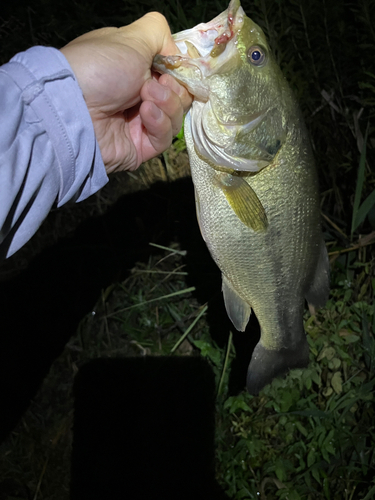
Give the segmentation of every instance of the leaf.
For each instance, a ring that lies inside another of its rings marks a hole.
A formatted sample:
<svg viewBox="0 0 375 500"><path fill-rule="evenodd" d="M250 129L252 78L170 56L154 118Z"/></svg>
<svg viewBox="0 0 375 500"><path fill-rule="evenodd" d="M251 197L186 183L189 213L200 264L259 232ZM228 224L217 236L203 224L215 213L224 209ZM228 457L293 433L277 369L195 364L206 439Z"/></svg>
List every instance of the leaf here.
<svg viewBox="0 0 375 500"><path fill-rule="evenodd" d="M337 370L341 365L341 360L338 358L334 357L330 362L329 360L328 367L332 370Z"/></svg>
<svg viewBox="0 0 375 500"><path fill-rule="evenodd" d="M362 322L363 340L364 354L364 358L367 369L371 371L372 366L372 362L375 344L373 339L369 333L369 323L367 315L363 311L362 316Z"/></svg>
<svg viewBox="0 0 375 500"><path fill-rule="evenodd" d="M334 435L335 433L333 429L332 429L324 441L323 446L325 450L333 455L335 454L335 450L332 444L332 443L334 440Z"/></svg>
<svg viewBox="0 0 375 500"><path fill-rule="evenodd" d="M375 206L373 206L370 210L368 214L368 219L373 230L375 229Z"/></svg>
<svg viewBox="0 0 375 500"><path fill-rule="evenodd" d="M304 416L310 417L325 418L332 418L332 415L326 412L324 412L320 410L314 409L310 409L312 410L305 410L288 412L287 414L299 415Z"/></svg>
<svg viewBox="0 0 375 500"><path fill-rule="evenodd" d="M310 450L307 457L307 463L308 467L311 467L316 461L316 454L315 450Z"/></svg>
<svg viewBox="0 0 375 500"><path fill-rule="evenodd" d="M279 459L279 460L276 461L275 467L275 471L277 478L281 481L285 481L286 479L286 473L283 461Z"/></svg>
<svg viewBox="0 0 375 500"><path fill-rule="evenodd" d="M333 393L333 391L332 387L327 387L322 391L323 395L323 396L328 397Z"/></svg>
<svg viewBox="0 0 375 500"><path fill-rule="evenodd" d="M370 500L374 498L375 494L375 484L364 498L363 500Z"/></svg>
<svg viewBox="0 0 375 500"><path fill-rule="evenodd" d="M330 360L335 356L336 352L335 348L331 347L326 347L324 348L323 348L319 355L317 359L317 361L319 361L325 358L328 360Z"/></svg>
<svg viewBox="0 0 375 500"><path fill-rule="evenodd" d="M330 500L328 499L332 498L330 496L330 480L328 478L324 478L323 481L323 488L325 495L326 499Z"/></svg>
<svg viewBox="0 0 375 500"><path fill-rule="evenodd" d="M331 380L331 385L334 390L337 394L340 394L342 391L342 381L341 372L337 371L339 372L334 373L334 374Z"/></svg>
<svg viewBox="0 0 375 500"><path fill-rule="evenodd" d="M312 386L312 379L310 378L306 378L304 381L305 386L307 390L310 390Z"/></svg>
<svg viewBox="0 0 375 500"><path fill-rule="evenodd" d="M308 435L308 433L304 426L298 421L296 421L296 426L303 436L307 437Z"/></svg>
<svg viewBox="0 0 375 500"><path fill-rule="evenodd" d="M229 397L226 401L224 405L224 409L229 409L227 408L231 409L229 410L231 414L235 412L237 409L241 409L248 412L252 412L250 408L246 403L243 398L242 394L238 396Z"/></svg>
<svg viewBox="0 0 375 500"><path fill-rule="evenodd" d="M179 153L185 150L186 148L186 143L184 139L177 139L173 144L174 148L177 153Z"/></svg>
<svg viewBox="0 0 375 500"><path fill-rule="evenodd" d="M301 497L297 491L293 489L294 490L292 490L288 492L288 496L286 498L289 500L301 500Z"/></svg>
<svg viewBox="0 0 375 500"><path fill-rule="evenodd" d="M359 400L360 400L360 396L358 394L357 396L352 393L354 392L350 392L346 394L341 397L335 409L337 411L342 410L340 409L346 408L346 411L349 411L352 406Z"/></svg>
<svg viewBox="0 0 375 500"><path fill-rule="evenodd" d="M352 334L350 334L344 337L346 343L349 344L357 342L360 338L359 336Z"/></svg>
<svg viewBox="0 0 375 500"><path fill-rule="evenodd" d="M311 472L315 480L316 480L320 485L321 481L319 473L319 470L316 466L312 468Z"/></svg>
<svg viewBox="0 0 375 500"><path fill-rule="evenodd" d="M303 477L304 477L306 484L309 490L313 489L312 488L312 484L311 481L310 472L308 471L306 471Z"/></svg>
<svg viewBox="0 0 375 500"><path fill-rule="evenodd" d="M321 379L320 372L319 374L316 370L312 371L311 376L312 380L320 387L321 387Z"/></svg>
<svg viewBox="0 0 375 500"><path fill-rule="evenodd" d="M365 218L373 207L374 207L375 203L375 189L365 200L360 207L357 212L355 219L354 230L363 222Z"/></svg>
<svg viewBox="0 0 375 500"><path fill-rule="evenodd" d="M183 120L182 126L176 137L178 138L176 139L184 139L184 122Z"/></svg>

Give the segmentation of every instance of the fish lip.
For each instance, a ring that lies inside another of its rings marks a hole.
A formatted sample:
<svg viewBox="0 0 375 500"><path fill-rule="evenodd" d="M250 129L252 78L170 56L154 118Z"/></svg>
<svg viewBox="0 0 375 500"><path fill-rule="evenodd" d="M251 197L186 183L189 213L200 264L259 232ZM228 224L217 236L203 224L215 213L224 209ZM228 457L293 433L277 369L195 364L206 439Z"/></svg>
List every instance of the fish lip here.
<svg viewBox="0 0 375 500"><path fill-rule="evenodd" d="M186 68L191 67L199 70L200 75L202 80L202 72L200 67L197 63L195 59L181 55L174 55L164 56L157 54L154 58L153 62L153 66L156 68L161 67L166 68L170 67L174 69L181 67L181 66Z"/></svg>
<svg viewBox="0 0 375 500"><path fill-rule="evenodd" d="M191 29L185 30L173 35L174 40L183 57L185 57L186 65L188 60L200 69L203 77L211 75L214 68L222 65L220 63L228 58L227 46L233 46L237 45L237 37L244 21L245 14L240 4L239 0L231 0L227 9L212 20L207 23L201 23ZM188 42L194 46L201 57L191 57L189 54L189 48L185 42ZM211 56L213 48L225 45L223 53L217 56Z"/></svg>
<svg viewBox="0 0 375 500"><path fill-rule="evenodd" d="M154 57L153 64L153 69L161 73L167 73L172 74L177 81L182 85L183 85L197 98L203 102L207 102L209 98L209 94L208 89L204 81L204 77L202 73L201 68L194 59L188 58L182 55L163 56L158 54Z"/></svg>

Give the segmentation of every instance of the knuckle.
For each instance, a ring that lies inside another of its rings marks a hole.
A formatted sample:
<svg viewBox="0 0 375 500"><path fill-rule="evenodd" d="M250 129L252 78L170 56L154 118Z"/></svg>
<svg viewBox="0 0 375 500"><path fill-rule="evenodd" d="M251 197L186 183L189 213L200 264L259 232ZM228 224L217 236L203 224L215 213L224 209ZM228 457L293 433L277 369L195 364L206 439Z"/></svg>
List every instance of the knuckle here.
<svg viewBox="0 0 375 500"><path fill-rule="evenodd" d="M158 12L154 11L154 12L147 13L144 17L161 25L168 27L169 30L169 26L167 21L164 15Z"/></svg>

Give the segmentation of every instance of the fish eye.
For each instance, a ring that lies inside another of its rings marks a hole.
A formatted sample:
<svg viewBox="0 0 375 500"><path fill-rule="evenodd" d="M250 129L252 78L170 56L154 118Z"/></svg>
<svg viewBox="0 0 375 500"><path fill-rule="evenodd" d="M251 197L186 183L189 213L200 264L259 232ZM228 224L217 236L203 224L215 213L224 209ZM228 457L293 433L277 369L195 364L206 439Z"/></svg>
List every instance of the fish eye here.
<svg viewBox="0 0 375 500"><path fill-rule="evenodd" d="M259 46L252 46L248 51L247 56L250 63L255 66L259 67L264 65L266 61L266 50Z"/></svg>

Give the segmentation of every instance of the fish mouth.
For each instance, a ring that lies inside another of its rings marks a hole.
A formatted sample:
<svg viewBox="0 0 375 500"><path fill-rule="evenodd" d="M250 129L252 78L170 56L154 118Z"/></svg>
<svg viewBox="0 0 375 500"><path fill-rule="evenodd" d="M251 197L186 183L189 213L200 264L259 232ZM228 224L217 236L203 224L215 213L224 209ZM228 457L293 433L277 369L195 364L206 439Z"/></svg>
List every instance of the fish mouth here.
<svg viewBox="0 0 375 500"><path fill-rule="evenodd" d="M180 52L180 55L166 56L157 55L154 59L153 68L158 72L171 74L182 84L199 100L207 103L208 97L208 87L203 80L208 77L218 72L223 65L232 59L232 55L236 52L237 35L243 25L245 14L238 0L231 0L227 9L208 23L202 23L190 29L182 31L173 35L174 40Z"/></svg>
<svg viewBox="0 0 375 500"><path fill-rule="evenodd" d="M244 12L240 4L239 0L232 0L229 5L226 11L220 14L208 23L201 23L191 29L185 30L173 35L174 40L181 53L186 55L192 59L197 59L206 62L208 58L213 58L220 57L227 47L230 41L234 41L238 32L242 27L244 19Z"/></svg>

